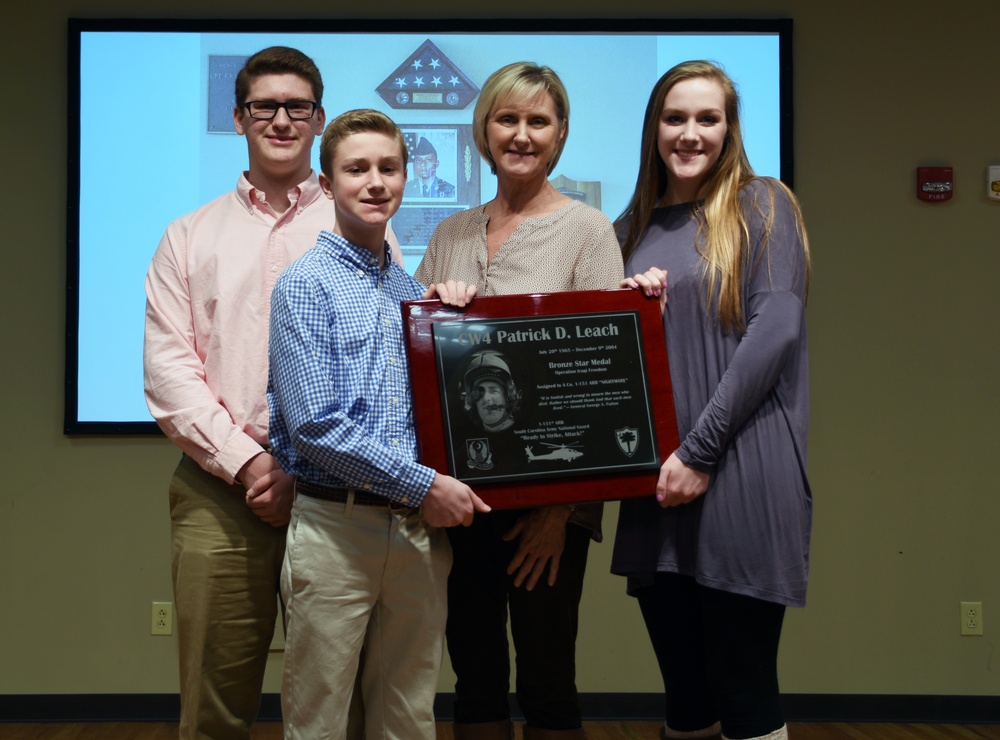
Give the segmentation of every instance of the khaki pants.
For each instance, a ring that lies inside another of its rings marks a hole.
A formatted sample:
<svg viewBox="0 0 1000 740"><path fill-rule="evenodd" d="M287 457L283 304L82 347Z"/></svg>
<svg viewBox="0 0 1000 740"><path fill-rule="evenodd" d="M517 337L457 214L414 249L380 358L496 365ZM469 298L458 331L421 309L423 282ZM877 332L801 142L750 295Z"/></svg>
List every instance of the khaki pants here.
<svg viewBox="0 0 1000 740"><path fill-rule="evenodd" d="M264 673L278 609L277 601L280 570L284 550L285 528L275 528L261 521L245 504L245 490L207 473L185 455L175 471L170 488L173 578L176 621L179 650L181 714L180 737L184 739L245 740L258 713Z"/></svg>
<svg viewBox="0 0 1000 740"><path fill-rule="evenodd" d="M452 558L445 531L427 526L417 511L392 512L386 507L338 503L296 495L280 587L286 604L286 648L281 699L287 740L344 737L361 651L365 653L359 682L364 697L366 740L434 740L433 704L442 655L446 611L446 584Z"/></svg>

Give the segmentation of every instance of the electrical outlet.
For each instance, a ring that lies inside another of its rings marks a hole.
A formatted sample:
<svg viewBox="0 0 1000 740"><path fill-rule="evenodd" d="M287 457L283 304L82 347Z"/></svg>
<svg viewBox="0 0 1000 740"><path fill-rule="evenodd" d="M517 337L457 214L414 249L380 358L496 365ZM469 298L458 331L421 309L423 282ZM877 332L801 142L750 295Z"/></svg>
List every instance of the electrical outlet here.
<svg viewBox="0 0 1000 740"><path fill-rule="evenodd" d="M151 617L151 635L172 635L173 619L173 606L172 602L152 602Z"/></svg>
<svg viewBox="0 0 1000 740"><path fill-rule="evenodd" d="M983 629L983 608L981 602L960 602L961 619L960 626L960 634L964 636L981 636L984 634Z"/></svg>

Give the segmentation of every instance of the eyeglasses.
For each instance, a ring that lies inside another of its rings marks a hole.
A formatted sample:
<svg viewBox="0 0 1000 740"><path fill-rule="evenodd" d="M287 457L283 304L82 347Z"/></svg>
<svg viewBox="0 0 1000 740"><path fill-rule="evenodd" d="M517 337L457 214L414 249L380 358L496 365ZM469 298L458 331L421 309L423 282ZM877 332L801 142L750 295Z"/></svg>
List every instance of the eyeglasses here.
<svg viewBox="0 0 1000 740"><path fill-rule="evenodd" d="M247 101L244 105L252 118L260 120L269 120L275 117L279 108L283 108L290 120L304 120L312 118L319 104L317 102L304 100L290 101L282 103L271 101L258 100L260 101Z"/></svg>

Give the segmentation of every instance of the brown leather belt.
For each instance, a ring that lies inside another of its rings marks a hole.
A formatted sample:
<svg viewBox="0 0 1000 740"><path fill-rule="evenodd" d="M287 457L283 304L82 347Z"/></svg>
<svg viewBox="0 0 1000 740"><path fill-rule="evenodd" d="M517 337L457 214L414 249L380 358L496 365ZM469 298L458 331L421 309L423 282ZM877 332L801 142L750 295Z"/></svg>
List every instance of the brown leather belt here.
<svg viewBox="0 0 1000 740"><path fill-rule="evenodd" d="M315 498L340 503L347 503L352 493L354 505L384 507L394 511L407 511L414 508L400 504L382 496L351 488L343 487L333 487L310 482L300 478L296 480L295 487L296 492Z"/></svg>

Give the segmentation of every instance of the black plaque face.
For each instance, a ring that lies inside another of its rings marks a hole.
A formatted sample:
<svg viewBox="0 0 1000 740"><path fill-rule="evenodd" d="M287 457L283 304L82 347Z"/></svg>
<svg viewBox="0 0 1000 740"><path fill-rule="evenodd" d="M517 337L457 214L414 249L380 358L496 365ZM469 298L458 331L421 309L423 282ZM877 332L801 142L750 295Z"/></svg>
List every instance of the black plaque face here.
<svg viewBox="0 0 1000 740"><path fill-rule="evenodd" d="M653 494L662 461L679 445L661 317L657 303L632 290L615 290L481 297L459 310L432 299L402 303L421 463L466 481L490 505L499 508L628 498Z"/></svg>
<svg viewBox="0 0 1000 740"><path fill-rule="evenodd" d="M432 326L450 474L467 482L538 480L638 470L656 470L659 462L639 319L636 311L621 311L467 321L441 321Z"/></svg>

